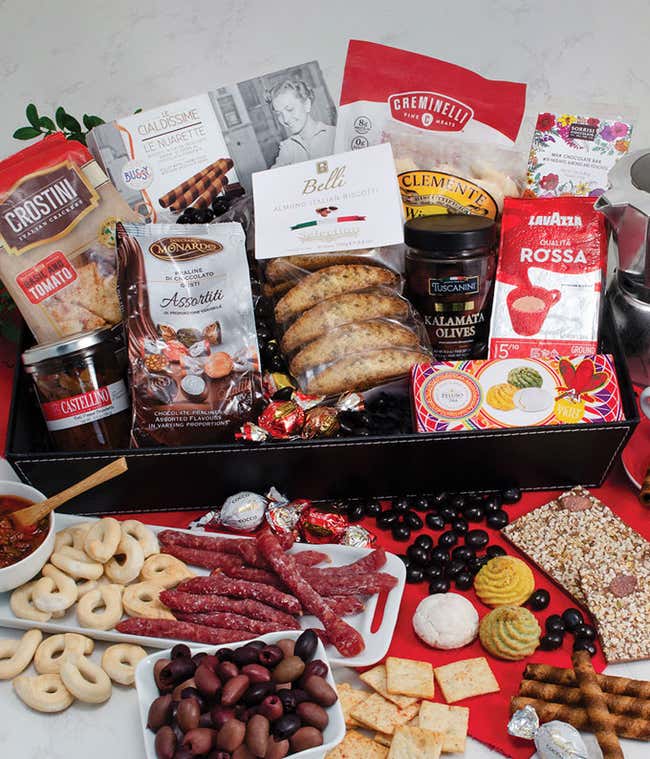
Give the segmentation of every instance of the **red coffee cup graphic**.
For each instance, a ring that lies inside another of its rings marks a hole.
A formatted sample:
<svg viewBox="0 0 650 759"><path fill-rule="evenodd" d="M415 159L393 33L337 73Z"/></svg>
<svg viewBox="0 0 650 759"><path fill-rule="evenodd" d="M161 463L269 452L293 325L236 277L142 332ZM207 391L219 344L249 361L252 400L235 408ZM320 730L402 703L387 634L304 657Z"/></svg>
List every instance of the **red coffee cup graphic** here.
<svg viewBox="0 0 650 759"><path fill-rule="evenodd" d="M562 293L558 290L547 290L541 287L529 286L517 287L510 291L507 297L507 304L513 329L518 335L529 336L537 334L540 330L552 305L559 301Z"/></svg>

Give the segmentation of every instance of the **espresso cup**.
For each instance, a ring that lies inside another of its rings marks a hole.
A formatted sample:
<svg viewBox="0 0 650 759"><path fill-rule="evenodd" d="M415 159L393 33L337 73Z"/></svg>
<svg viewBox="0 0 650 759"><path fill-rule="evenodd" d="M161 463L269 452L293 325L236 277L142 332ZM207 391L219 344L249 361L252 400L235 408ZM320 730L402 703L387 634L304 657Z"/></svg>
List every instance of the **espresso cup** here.
<svg viewBox="0 0 650 759"><path fill-rule="evenodd" d="M531 336L537 334L542 327L551 306L559 301L561 294L559 290L549 290L539 287L517 287L508 293L507 304L513 329L518 334L524 336Z"/></svg>

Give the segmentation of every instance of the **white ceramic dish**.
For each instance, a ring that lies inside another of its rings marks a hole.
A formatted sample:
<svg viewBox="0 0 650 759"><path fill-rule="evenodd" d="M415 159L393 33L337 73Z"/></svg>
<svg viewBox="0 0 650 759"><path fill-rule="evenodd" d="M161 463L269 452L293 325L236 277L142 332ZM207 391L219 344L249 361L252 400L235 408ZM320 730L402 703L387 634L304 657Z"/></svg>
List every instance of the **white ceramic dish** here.
<svg viewBox="0 0 650 759"><path fill-rule="evenodd" d="M27 582L37 575L47 561L53 550L55 534L55 521L50 513L50 525L48 533L42 543L31 553L18 562L7 567L0 568L0 594L12 590ZM0 481L0 495L23 498L33 503L37 503L46 499L46 496L34 488L20 482L10 481Z"/></svg>
<svg viewBox="0 0 650 759"><path fill-rule="evenodd" d="M135 681L138 697L140 717L147 759L157 759L154 746L155 734L146 727L149 708L154 699L159 695L153 676L153 666L158 659L170 657L171 647L163 651L157 652L142 660L136 668ZM290 759L315 759L322 756L343 740L345 733L345 720L339 700L327 710L329 722L323 733L323 745L290 755ZM283 638L297 639L301 631L289 631L260 635L250 640L262 640L268 644L272 644ZM331 686L336 687L331 671L331 663L328 659L325 649L319 639L314 659L321 659L328 664L329 671L326 679ZM202 651L213 653L220 646L191 646L192 654ZM243 641L232 644L227 644L227 648L239 648L247 642Z"/></svg>
<svg viewBox="0 0 650 759"><path fill-rule="evenodd" d="M382 570L395 576L399 582L388 594L381 623L374 634L371 630L378 599L377 595L366 598L365 610L356 615L343 618L363 635L366 648L356 657L343 657L332 645L326 648L329 660L332 664L356 667L370 666L384 658L393 636L405 583L406 568L400 558L387 552L387 563ZM77 632L103 641L133 643L154 648L167 648L176 641L165 638L154 638L123 634L114 630L102 631L79 627L74 606L64 617L40 624L39 628L44 632L56 633L65 632ZM315 548L329 554L332 567L348 564L357 560L369 553L370 549L356 548L333 544L314 546L307 544L297 544L291 549L292 553ZM10 593L0 593L0 626L21 629L29 629L35 625L32 621L15 618L9 606ZM55 530L60 530L83 521L96 521L90 518L55 513ZM323 626L314 616L305 615L300 620L302 628ZM208 570L192 567L198 575L209 575ZM169 528L150 526L154 533ZM237 537L230 535L224 535L220 537Z"/></svg>

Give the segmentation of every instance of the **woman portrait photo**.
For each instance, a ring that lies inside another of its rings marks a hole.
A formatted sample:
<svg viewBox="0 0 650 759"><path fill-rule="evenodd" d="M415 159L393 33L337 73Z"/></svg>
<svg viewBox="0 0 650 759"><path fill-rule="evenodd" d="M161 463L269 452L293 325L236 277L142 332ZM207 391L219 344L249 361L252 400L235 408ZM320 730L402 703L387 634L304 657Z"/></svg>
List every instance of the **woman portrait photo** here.
<svg viewBox="0 0 650 759"><path fill-rule="evenodd" d="M272 167L283 166L328 155L333 152L335 127L316 119L312 114L314 99L314 91L304 81L287 79L272 88L266 95L266 100L271 106L276 119L284 129L288 136L280 142L278 153Z"/></svg>

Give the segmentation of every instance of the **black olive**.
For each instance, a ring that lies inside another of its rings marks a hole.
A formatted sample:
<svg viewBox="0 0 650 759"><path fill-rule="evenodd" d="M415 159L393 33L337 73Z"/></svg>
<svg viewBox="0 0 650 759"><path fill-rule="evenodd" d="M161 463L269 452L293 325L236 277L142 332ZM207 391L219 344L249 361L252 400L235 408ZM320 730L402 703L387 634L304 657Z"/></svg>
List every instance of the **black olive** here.
<svg viewBox="0 0 650 759"><path fill-rule="evenodd" d="M290 400L294 392L294 388L290 386L285 387L281 388L274 393L271 400L278 401L285 401Z"/></svg>
<svg viewBox="0 0 650 759"><path fill-rule="evenodd" d="M457 546L452 550L451 555L452 560L456 560L466 562L475 557L475 553L474 549L469 546Z"/></svg>
<svg viewBox="0 0 650 759"><path fill-rule="evenodd" d="M213 221L215 217L214 211L210 208L205 208L207 209L203 209L202 216L202 223L209 223Z"/></svg>
<svg viewBox="0 0 650 759"><path fill-rule="evenodd" d="M563 612L562 617L566 628L570 633L577 627L584 624L584 619L580 611L574 608L568 608Z"/></svg>
<svg viewBox="0 0 650 759"><path fill-rule="evenodd" d="M407 555L403 554L397 554L398 558L401 559L407 569L412 563L411 560Z"/></svg>
<svg viewBox="0 0 650 759"><path fill-rule="evenodd" d="M400 498L395 500L394 499L392 506L394 511L399 512L397 513L402 513L406 512L409 508L409 503L407 498Z"/></svg>
<svg viewBox="0 0 650 759"><path fill-rule="evenodd" d="M513 487L502 490L501 495L504 504L513 504L518 502L521 498L522 494L520 489L516 487Z"/></svg>
<svg viewBox="0 0 650 759"><path fill-rule="evenodd" d="M588 652L592 658L596 653L596 648L593 642L581 638L577 638L573 644L573 651L579 651L583 650Z"/></svg>
<svg viewBox="0 0 650 759"><path fill-rule="evenodd" d="M361 521L364 517L364 508L362 504L355 504L348 507L346 511L347 517L350 522L356 522Z"/></svg>
<svg viewBox="0 0 650 759"><path fill-rule="evenodd" d="M406 581L409 583L417 583L421 582L424 578L424 573L422 568L418 566L408 566L406 573Z"/></svg>
<svg viewBox="0 0 650 759"><path fill-rule="evenodd" d="M273 723L272 729L273 735L277 741L285 740L292 736L301 726L301 719L296 713L289 713L282 716Z"/></svg>
<svg viewBox="0 0 650 759"><path fill-rule="evenodd" d="M284 360L279 356L274 356L267 364L268 369L273 372L281 372L284 368Z"/></svg>
<svg viewBox="0 0 650 759"><path fill-rule="evenodd" d="M195 207L191 206L185 209L184 214L191 223L196 222L200 217L200 209Z"/></svg>
<svg viewBox="0 0 650 759"><path fill-rule="evenodd" d="M191 658L192 656L190 648L185 644L180 643L173 646L170 653L170 658L173 660L179 658Z"/></svg>
<svg viewBox="0 0 650 759"><path fill-rule="evenodd" d="M443 506L439 511L439 515L444 519L445 523L451 524L455 520L457 516L457 509L450 506Z"/></svg>
<svg viewBox="0 0 650 759"><path fill-rule="evenodd" d="M481 529L475 529L468 532L464 535L465 544L475 548L481 548L488 544L489 538L487 532Z"/></svg>
<svg viewBox="0 0 650 759"><path fill-rule="evenodd" d="M407 525L403 524L393 524L391 528L392 538L397 541L408 541L411 536L411 530Z"/></svg>
<svg viewBox="0 0 650 759"><path fill-rule="evenodd" d="M412 545L407 548L407 555L416 565L423 566L428 563L430 557L429 553L426 549L419 546L415 544Z"/></svg>
<svg viewBox="0 0 650 759"><path fill-rule="evenodd" d="M267 696L275 693L275 683L271 682L260 682L252 685L246 690L242 698L243 702L248 706L260 704Z"/></svg>
<svg viewBox="0 0 650 759"><path fill-rule="evenodd" d="M455 545L458 541L458 537L457 533L453 530L449 530L441 534L438 540L438 545L445 548L449 548Z"/></svg>
<svg viewBox="0 0 650 759"><path fill-rule="evenodd" d="M449 553L445 548L441 547L435 547L431 552L430 563L435 565L444 566L450 562L450 558Z"/></svg>
<svg viewBox="0 0 650 759"><path fill-rule="evenodd" d="M449 493L442 491L444 492L440 492L433 496L432 501L437 506L443 506L448 502L449 498Z"/></svg>
<svg viewBox="0 0 650 759"><path fill-rule="evenodd" d="M451 507L455 509L457 513L465 508L467 501L466 497L460 494L456 494L450 499L450 503Z"/></svg>
<svg viewBox="0 0 650 759"><path fill-rule="evenodd" d="M451 524L452 529L459 534L465 534L469 529L467 521L463 518L456 518Z"/></svg>
<svg viewBox="0 0 650 759"><path fill-rule="evenodd" d="M483 508L486 514L490 514L495 512L501 509L501 498L499 494L492 494L485 497L482 503Z"/></svg>
<svg viewBox="0 0 650 759"><path fill-rule="evenodd" d="M531 608L536 611L541 611L547 608L550 602L550 593L544 589L537 589L531 594L526 603Z"/></svg>
<svg viewBox="0 0 650 759"><path fill-rule="evenodd" d="M566 628L564 621L560 615L555 614L549 616L546 620L545 624L545 628L548 633L554 633L564 635Z"/></svg>
<svg viewBox="0 0 650 759"><path fill-rule="evenodd" d="M480 557L476 556L467 562L469 570L475 574L479 572L481 568L487 564L489 560L486 555Z"/></svg>
<svg viewBox="0 0 650 759"><path fill-rule="evenodd" d="M424 568L424 576L428 581L444 576L444 571L443 567L436 565L431 564Z"/></svg>
<svg viewBox="0 0 650 759"><path fill-rule="evenodd" d="M380 502L376 500L371 500L366 503L364 507L364 511L367 516L371 516L375 517L382 513L382 508Z"/></svg>
<svg viewBox="0 0 650 759"><path fill-rule="evenodd" d="M187 216L183 213L177 218L176 223L179 224L186 224L190 223L190 221Z"/></svg>
<svg viewBox="0 0 650 759"><path fill-rule="evenodd" d="M452 560L445 568L445 575L448 577L453 578L462 573L466 572L467 568L465 563L461 561L457 560Z"/></svg>
<svg viewBox="0 0 650 759"><path fill-rule="evenodd" d="M414 545L418 546L428 551L429 551L433 548L434 542L431 536L424 534L417 536L414 542Z"/></svg>
<svg viewBox="0 0 650 759"><path fill-rule="evenodd" d="M423 511L428 511L430 507L430 503L429 499L425 496L419 496L413 499L411 506L414 510L422 512Z"/></svg>
<svg viewBox="0 0 650 759"><path fill-rule="evenodd" d="M449 591L450 587L450 582L447 578L442 577L432 580L429 584L429 594L445 593Z"/></svg>
<svg viewBox="0 0 650 759"><path fill-rule="evenodd" d="M550 632L540 638L540 648L543 650L554 650L560 647L563 641L563 637L557 633Z"/></svg>
<svg viewBox="0 0 650 759"><path fill-rule="evenodd" d="M504 548L498 545L489 545L486 549L486 556L489 558L494 558L498 556L503 556L507 554Z"/></svg>
<svg viewBox="0 0 650 759"><path fill-rule="evenodd" d="M484 510L481 506L475 505L477 506L471 506L464 509L463 515L467 521L472 522L481 522L485 515Z"/></svg>
<svg viewBox="0 0 650 759"><path fill-rule="evenodd" d="M467 590L472 586L473 582L473 577L471 573L467 572L460 572L454 579L455 585L457 589L462 590Z"/></svg>
<svg viewBox="0 0 650 759"><path fill-rule="evenodd" d="M487 515L486 521L488 526L493 529L500 530L508 524L509 520L509 516L505 510L501 509L497 511Z"/></svg>
<svg viewBox="0 0 650 759"><path fill-rule="evenodd" d="M377 518L376 522L378 527L383 530L387 530L391 528L392 525L397 523L399 517L398 513L392 510L386 510L381 513Z"/></svg>
<svg viewBox="0 0 650 759"><path fill-rule="evenodd" d="M296 708L297 704L296 698L294 692L289 689L282 689L277 691L277 695L280 700L282 704L285 715L289 712L294 712Z"/></svg>
<svg viewBox="0 0 650 759"><path fill-rule="evenodd" d="M586 624L582 624L575 628L572 632L576 639L580 638L585 640L594 641L596 638L596 631L592 625Z"/></svg>
<svg viewBox="0 0 650 759"><path fill-rule="evenodd" d="M216 216L220 216L228 211L228 206L222 199L218 198L213 201L212 206L213 211Z"/></svg>
<svg viewBox="0 0 650 759"><path fill-rule="evenodd" d="M433 530L440 530L444 529L445 525L445 521L441 515L431 512L426 515L425 520L428 527Z"/></svg>
<svg viewBox="0 0 650 759"><path fill-rule="evenodd" d="M296 640L294 648L294 655L297 656L305 662L309 662L313 657L316 651L318 643L318 635L311 629L306 629Z"/></svg>
<svg viewBox="0 0 650 759"><path fill-rule="evenodd" d="M215 653L215 655L219 661L231 661L233 658L234 650L229 648L219 648Z"/></svg>
<svg viewBox="0 0 650 759"><path fill-rule="evenodd" d="M243 666L249 664L258 663L258 649L248 644L236 649L233 654L233 661L239 666Z"/></svg>
<svg viewBox="0 0 650 759"><path fill-rule="evenodd" d="M415 511L411 510L404 513L404 523L409 526L413 530L421 530L424 524L423 521Z"/></svg>

